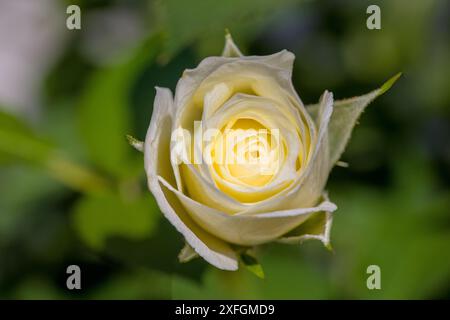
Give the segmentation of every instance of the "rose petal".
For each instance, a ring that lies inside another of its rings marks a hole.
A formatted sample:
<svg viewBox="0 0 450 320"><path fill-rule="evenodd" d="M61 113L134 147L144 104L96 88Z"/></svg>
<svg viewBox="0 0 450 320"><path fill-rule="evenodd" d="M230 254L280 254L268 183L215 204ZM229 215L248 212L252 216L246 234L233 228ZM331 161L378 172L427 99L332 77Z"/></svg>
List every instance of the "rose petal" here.
<svg viewBox="0 0 450 320"><path fill-rule="evenodd" d="M290 73L290 69L282 69L254 61L244 61L241 59L238 61L230 62L219 67L203 80L191 103L191 108L187 107L178 109L175 116L175 127L191 128L193 120L202 118L202 109L204 98L208 92L214 91L221 83L227 86L224 82L226 78L230 83L236 83L237 73L243 82L248 81L249 85L252 85L259 95L272 99L281 105L287 107L287 110L281 109L285 113L292 113L291 117L297 119L299 129L302 133L303 145L306 149L302 151L303 155L311 153L313 147L311 141L316 139L315 125L304 108L293 87L289 77ZM244 207L238 208L240 203L235 203L229 199L217 201L217 193L213 189L217 189L211 176L208 172L208 166L204 163L195 167L186 165L189 176L184 180L191 185L195 186L199 185L198 192L194 192L197 200L210 206L230 212L235 212L241 210L248 210ZM279 61L285 62L289 60L285 54L281 53L279 55ZM310 199L309 206L314 204L316 199L320 196L321 189L315 199ZM263 59L261 56L261 61L272 61L274 57ZM202 181L189 181L196 178L196 176L200 177ZM194 174L197 169L202 174L198 175ZM219 202L220 208L213 204ZM284 55L285 59L280 59Z"/></svg>
<svg viewBox="0 0 450 320"><path fill-rule="evenodd" d="M231 243L242 245L256 245L275 240L298 226L305 221L314 213L322 211L334 211L337 207L332 203L328 201L321 202L317 207L275 211L262 214L250 215L230 215L202 204L190 198L177 190L161 177L159 177L160 183L174 194L186 209L189 214L195 222L210 233L218 237Z"/></svg>
<svg viewBox="0 0 450 320"><path fill-rule="evenodd" d="M192 103L193 94L196 92L203 80L204 80L216 70L220 67L227 64L235 62L252 63L252 62L278 69L279 73L285 81L291 82L292 68L295 57L291 52L284 50L274 54L265 56L247 56L238 58L218 57L210 57L203 59L196 68L185 70L176 87L175 101L175 105L177 112L175 119L180 119L179 115L183 114L189 116L181 123L176 121L175 126L188 127L193 121L197 115L195 111L202 112L202 105L198 111ZM294 90L290 90L295 97L300 100ZM193 107L195 108L185 113L186 109L189 109ZM201 98L201 102L203 102L203 95ZM200 116L197 120L201 118Z"/></svg>
<svg viewBox="0 0 450 320"><path fill-rule="evenodd" d="M238 267L238 259L235 253L227 243L211 235L198 226L190 217L182 205L174 194L166 189L161 187L158 181L158 174L175 183L175 179L172 172L169 164L170 148L171 112L173 112L173 102L170 90L158 88L151 121L147 134L145 142L144 158L149 188L153 194L157 202L159 207L165 216L180 233L184 236L187 243L201 256L207 261L218 268L226 270L236 270Z"/></svg>
<svg viewBox="0 0 450 320"><path fill-rule="evenodd" d="M305 208L313 206L317 203L320 198L328 176L328 170L327 172L329 158L328 153L328 126L333 110L333 98L332 93L325 91L320 100L318 113L320 118L318 135L316 139L312 144L314 148L310 161L310 164L297 183L291 188L273 198L268 201L256 204L247 208L241 214L252 214L266 212L283 209L288 210L299 208Z"/></svg>

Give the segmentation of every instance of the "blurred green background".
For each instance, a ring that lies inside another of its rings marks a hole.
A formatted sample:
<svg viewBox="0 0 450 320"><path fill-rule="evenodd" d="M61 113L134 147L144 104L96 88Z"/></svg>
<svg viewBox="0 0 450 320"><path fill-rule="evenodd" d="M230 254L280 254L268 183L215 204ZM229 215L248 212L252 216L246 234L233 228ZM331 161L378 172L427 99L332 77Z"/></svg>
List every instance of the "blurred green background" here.
<svg viewBox="0 0 450 320"><path fill-rule="evenodd" d="M367 299L450 298L450 76L450 2L443 0L336 1L252 0L203 1L199 0L133 1L86 0L82 1L0 1L0 298L37 299L95 299L208 298ZM267 276L263 281L244 269L237 272L220 272L199 259L186 264L178 264L177 255L183 244L182 238L162 216L145 185L142 156L127 144L125 133L143 139L151 116L155 85L174 89L183 69L195 67L203 57L221 54L226 27L244 53L263 55L286 49L296 54L293 83L305 104L315 103L325 89L332 90L337 99L367 93L401 70L404 75L389 92L376 100L364 113L342 160L350 163L348 168L336 167L330 177L327 189L338 206L331 235L334 252L330 253L317 241L298 246L267 244L256 251ZM82 9L82 30L68 31L65 26L66 6L77 3ZM66 290L66 267L71 264L80 265L82 272L82 290ZM372 3L381 7L382 30L366 29L366 9ZM381 290L368 290L366 269L371 263L381 267Z"/></svg>

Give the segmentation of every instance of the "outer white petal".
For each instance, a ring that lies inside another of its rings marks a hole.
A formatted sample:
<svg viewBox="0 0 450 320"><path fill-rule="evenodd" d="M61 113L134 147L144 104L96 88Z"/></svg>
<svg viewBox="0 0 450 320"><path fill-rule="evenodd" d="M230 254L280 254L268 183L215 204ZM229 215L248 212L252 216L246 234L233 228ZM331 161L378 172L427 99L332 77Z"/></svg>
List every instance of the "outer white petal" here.
<svg viewBox="0 0 450 320"><path fill-rule="evenodd" d="M173 187L161 177L159 177L160 182L176 196L187 210L195 222L207 231L228 242L240 245L256 245L272 241L280 237L300 225L310 217L313 213L324 211L332 212L336 209L335 205L328 201L324 201L315 207L275 211L261 214L249 215L230 215L210 207L204 205L188 197Z"/></svg>
<svg viewBox="0 0 450 320"><path fill-rule="evenodd" d="M245 56L237 58L221 57L208 57L201 61L199 65L194 69L189 69L185 70L181 78L177 83L175 99L175 106L178 114L183 114L186 108L193 107L190 100L192 99L194 94L204 80L220 67L227 64L237 62L245 64L246 63L256 62L266 66L278 69L286 81L291 82L292 70L293 64L295 57L291 52L284 50L274 54L265 56ZM190 117L182 122L189 125L190 118ZM176 119L180 119L177 115ZM176 123L177 127L180 123ZM295 95L296 95L295 90L293 90ZM197 110L201 113L202 110Z"/></svg>
<svg viewBox="0 0 450 320"><path fill-rule="evenodd" d="M157 88L157 94L154 105L153 113L150 125L146 136L144 154L145 168L149 187L157 202L159 207L165 216L184 237L187 243L202 257L211 264L221 269L228 270L236 270L238 266L237 256L228 244L200 228L189 216L183 206L172 192L161 186L158 180L158 175L163 176L170 181L175 182L169 163L170 151L170 144L171 116L173 112L173 102L170 90Z"/></svg>

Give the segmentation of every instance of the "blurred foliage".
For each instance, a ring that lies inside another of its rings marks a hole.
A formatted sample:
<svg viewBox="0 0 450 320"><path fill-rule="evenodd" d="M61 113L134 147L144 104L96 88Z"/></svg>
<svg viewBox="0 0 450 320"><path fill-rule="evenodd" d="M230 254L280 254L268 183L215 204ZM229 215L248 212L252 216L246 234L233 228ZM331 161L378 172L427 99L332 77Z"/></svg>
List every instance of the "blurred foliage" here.
<svg viewBox="0 0 450 320"><path fill-rule="evenodd" d="M77 203L74 214L74 226L85 242L94 248L101 249L110 235L117 235L133 239L140 239L151 235L156 223L156 219L151 215L149 215L149 210L156 211L157 207L154 201L148 197L142 197L126 201L115 194L105 194L107 195L86 197Z"/></svg>
<svg viewBox="0 0 450 320"><path fill-rule="evenodd" d="M134 81L141 70L153 62L161 46L160 36L154 35L140 46L128 61L122 64L99 70L91 75L86 84L86 88L80 99L80 105L78 106L80 131L83 137L83 141L93 162L100 168L113 175L121 177L126 177L133 173L128 170L132 161L128 156L132 152L127 141L123 138L125 132L132 130L130 122L130 114L128 106L129 93ZM137 167L141 170L140 161ZM99 123L103 129L99 130Z"/></svg>
<svg viewBox="0 0 450 320"><path fill-rule="evenodd" d="M350 1L238 0L219 2L196 0L140 1L79 0L83 22L93 13L102 14L112 8L135 11L143 26L142 35L115 61L102 64L84 53L84 39L93 32L89 28L68 32L65 52L49 71L41 88L44 102L37 119L0 112L0 298L48 299L57 298L109 299L194 298L272 298L276 299L357 298L377 299L406 298L450 298L450 199L449 194L450 164L450 97L448 72L450 64L449 31L449 3L443 0ZM263 280L242 267L237 273L215 270L200 259L184 264L178 264L177 255L184 241L162 216L146 187L142 156L127 144L126 133L143 139L151 114L155 85L174 88L183 70L194 67L204 56L221 54L225 27L230 30L239 46L248 54L268 54L285 48L295 53L294 84L305 103L314 102L326 88L340 98L367 93L399 70L405 74L392 90L371 105L362 117L343 159L351 166L334 169L328 184L329 195L338 206L332 231L333 253L326 251L319 242L309 242L299 246L272 244L258 248L255 253L260 264L250 256L243 263ZM73 292L66 289L66 267L71 264L80 265L82 272L82 291ZM382 30L371 31L365 28L368 4L378 4L382 11ZM372 264L381 266L382 289L370 291L366 286L366 267Z"/></svg>

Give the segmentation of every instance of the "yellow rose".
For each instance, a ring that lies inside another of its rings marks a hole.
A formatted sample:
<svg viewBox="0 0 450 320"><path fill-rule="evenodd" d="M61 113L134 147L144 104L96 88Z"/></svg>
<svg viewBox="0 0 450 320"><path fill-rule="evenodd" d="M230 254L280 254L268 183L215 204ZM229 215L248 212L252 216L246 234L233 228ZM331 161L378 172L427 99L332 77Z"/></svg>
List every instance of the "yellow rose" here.
<svg viewBox="0 0 450 320"><path fill-rule="evenodd" d="M164 215L184 237L187 243L180 255L182 262L198 254L211 264L223 270L236 270L238 266L237 248L253 246L274 241L298 243L308 239L318 239L328 246L333 211L338 207L327 199L324 189L329 173L342 153L358 116L369 102L389 88L398 76L394 77L379 89L361 97L334 102L332 93L325 91L317 105L305 107L293 87L291 80L294 55L286 50L267 56L243 56L228 34L222 56L205 58L196 69L186 70L177 85L174 98L169 89L157 88L152 117L143 148L148 185Z"/></svg>

